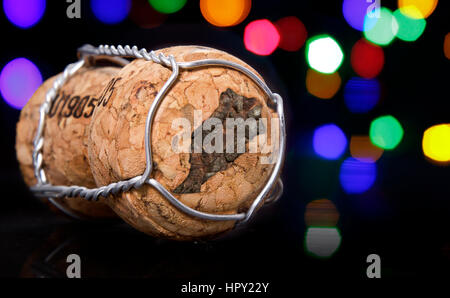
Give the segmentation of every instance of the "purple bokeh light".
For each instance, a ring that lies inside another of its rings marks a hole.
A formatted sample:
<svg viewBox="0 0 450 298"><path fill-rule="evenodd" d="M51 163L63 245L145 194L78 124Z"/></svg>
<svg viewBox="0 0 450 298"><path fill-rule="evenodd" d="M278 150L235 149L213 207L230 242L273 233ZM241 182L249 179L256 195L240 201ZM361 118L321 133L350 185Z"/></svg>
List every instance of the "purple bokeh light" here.
<svg viewBox="0 0 450 298"><path fill-rule="evenodd" d="M26 104L33 94L42 83L42 77L39 70L32 62L25 58L16 58L8 63L2 70L0 74L0 92L5 102L13 108L20 109Z"/></svg>
<svg viewBox="0 0 450 298"><path fill-rule="evenodd" d="M12 23L16 26L22 28L28 28L34 26L42 17L45 11L46 5L46 0L3 0L3 8L6 16L9 20Z"/></svg>
<svg viewBox="0 0 450 298"><path fill-rule="evenodd" d="M320 156L327 159L336 159L340 157L345 150L347 145L347 139L344 133L339 127L334 124L327 124L319 127L315 130L313 138L313 147L315 152Z"/></svg>
<svg viewBox="0 0 450 298"><path fill-rule="evenodd" d="M364 31L365 27L365 21L366 23L366 29L372 28L375 24L377 19L375 17L371 17L367 14L370 6L375 4L364 0L344 0L343 2L342 9L344 17L348 24L355 29L360 31Z"/></svg>

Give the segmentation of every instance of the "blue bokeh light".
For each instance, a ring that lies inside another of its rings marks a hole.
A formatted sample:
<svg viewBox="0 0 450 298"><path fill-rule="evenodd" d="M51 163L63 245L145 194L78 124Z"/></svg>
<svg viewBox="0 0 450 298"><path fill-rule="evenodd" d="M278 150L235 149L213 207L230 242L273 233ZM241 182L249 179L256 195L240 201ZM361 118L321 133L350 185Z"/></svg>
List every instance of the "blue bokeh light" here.
<svg viewBox="0 0 450 298"><path fill-rule="evenodd" d="M315 152L320 156L327 159L336 159L340 157L346 149L347 143L347 139L344 133L339 127L334 124L327 124L319 127L315 130L313 137L313 147Z"/></svg>
<svg viewBox="0 0 450 298"><path fill-rule="evenodd" d="M340 176L339 176L341 184L345 192L349 194L358 194L363 193L370 189L374 183L376 178L376 163L368 163L362 162L350 157L345 160L341 166L340 171Z"/></svg>
<svg viewBox="0 0 450 298"><path fill-rule="evenodd" d="M131 0L91 0L91 7L94 14L97 19L104 23L109 24L116 24L121 22L126 19L130 11L131 7Z"/></svg>
<svg viewBox="0 0 450 298"><path fill-rule="evenodd" d="M374 108L377 104L379 100L380 96L380 85L377 79L367 79L356 77L352 77L346 84L344 88L344 97L345 103L349 110L354 113L365 113L369 111Z"/></svg>
<svg viewBox="0 0 450 298"><path fill-rule="evenodd" d="M16 26L22 28L28 28L33 26L39 22L45 12L46 4L46 0L3 0L3 8L6 16L9 20L12 23Z"/></svg>
<svg viewBox="0 0 450 298"><path fill-rule="evenodd" d="M375 24L377 20L373 15L374 11L372 10L368 15L369 7L372 8L374 3L368 2L364 0L344 0L343 3L342 9L344 17L348 24L355 29L361 31L372 28Z"/></svg>
<svg viewBox="0 0 450 298"><path fill-rule="evenodd" d="M0 92L4 100L13 108L20 109L26 104L38 87L42 84L42 77L39 70L32 62L25 58L16 58L8 63L2 70L0 74Z"/></svg>

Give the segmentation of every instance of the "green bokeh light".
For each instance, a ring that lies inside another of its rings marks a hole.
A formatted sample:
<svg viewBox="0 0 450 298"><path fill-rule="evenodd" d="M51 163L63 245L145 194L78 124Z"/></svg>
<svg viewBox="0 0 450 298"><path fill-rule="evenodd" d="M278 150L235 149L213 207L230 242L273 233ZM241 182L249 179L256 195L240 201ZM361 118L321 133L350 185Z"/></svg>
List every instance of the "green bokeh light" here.
<svg viewBox="0 0 450 298"><path fill-rule="evenodd" d="M319 35L312 38L308 40L306 47L306 58L310 67L319 72L327 74L334 73L341 65L344 58L343 52L339 44L333 38L328 35Z"/></svg>
<svg viewBox="0 0 450 298"><path fill-rule="evenodd" d="M379 117L372 121L369 134L372 143L377 146L386 150L390 150L395 148L399 144L403 137L404 132L402 127L398 120L392 116L388 115Z"/></svg>
<svg viewBox="0 0 450 298"><path fill-rule="evenodd" d="M398 31L398 24L396 19L390 10L384 7L380 8L380 16L376 19L376 23L370 22L365 21L364 28L364 35L366 39L378 45L385 46L391 43L395 37Z"/></svg>
<svg viewBox="0 0 450 298"><path fill-rule="evenodd" d="M398 8L393 14L398 24L399 28L396 37L404 41L411 42L417 40L421 36L425 29L426 24L426 20L421 18L420 19L416 19L405 16Z"/></svg>
<svg viewBox="0 0 450 298"><path fill-rule="evenodd" d="M153 8L157 11L161 13L168 14L174 13L180 10L185 5L187 0L148 0L148 1Z"/></svg>

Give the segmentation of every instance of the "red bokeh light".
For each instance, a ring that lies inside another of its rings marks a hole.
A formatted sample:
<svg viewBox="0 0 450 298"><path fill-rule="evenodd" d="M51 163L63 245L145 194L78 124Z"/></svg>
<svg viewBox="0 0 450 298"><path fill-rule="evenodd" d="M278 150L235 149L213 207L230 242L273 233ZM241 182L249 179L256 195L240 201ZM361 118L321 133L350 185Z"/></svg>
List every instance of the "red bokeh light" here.
<svg viewBox="0 0 450 298"><path fill-rule="evenodd" d="M244 33L244 42L246 49L256 54L261 55L270 55L277 47L280 41L280 36L275 26L270 21L266 19L256 20L249 23L246 27Z"/></svg>
<svg viewBox="0 0 450 298"><path fill-rule="evenodd" d="M356 42L352 49L351 54L351 64L355 72L360 76L364 78L370 79L376 77L381 71L384 65L384 53L381 47L376 45L369 42L363 38Z"/></svg>
<svg viewBox="0 0 450 298"><path fill-rule="evenodd" d="M168 15L160 13L154 9L147 0L133 0L131 10L129 15L131 20L137 25L143 28L150 29L156 27L160 25L164 22Z"/></svg>
<svg viewBox="0 0 450 298"><path fill-rule="evenodd" d="M304 25L297 17L293 16L287 16L289 17L284 17L278 20L275 24L277 28L280 35L280 42L278 46L282 49L288 51L296 51L300 49L304 44L306 40L307 36L307 31Z"/></svg>

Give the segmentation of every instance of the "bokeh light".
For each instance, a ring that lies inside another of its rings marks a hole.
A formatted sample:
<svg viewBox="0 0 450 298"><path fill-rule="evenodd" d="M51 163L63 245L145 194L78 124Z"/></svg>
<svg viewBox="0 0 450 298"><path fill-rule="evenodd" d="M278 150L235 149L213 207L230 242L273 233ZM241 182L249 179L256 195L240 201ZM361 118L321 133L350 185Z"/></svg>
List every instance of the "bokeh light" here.
<svg viewBox="0 0 450 298"><path fill-rule="evenodd" d="M438 124L440 125L435 125L427 129L424 133L422 142L422 146L424 155L432 160L440 162L450 162L450 124Z"/></svg>
<svg viewBox="0 0 450 298"><path fill-rule="evenodd" d="M3 0L3 8L6 16L11 23L18 27L23 28L28 28L33 26L39 22L45 12L46 4L46 0Z"/></svg>
<svg viewBox="0 0 450 298"><path fill-rule="evenodd" d="M342 9L344 17L348 24L356 30L363 31L364 27L365 21L367 22L367 28L371 28L376 22L375 16L373 16L374 10L372 10L372 7L375 7L374 4L367 1L355 0L344 0L343 3ZM371 13L370 15L368 14L369 10Z"/></svg>
<svg viewBox="0 0 450 298"><path fill-rule="evenodd" d="M204 18L210 23L215 26L222 27L234 26L242 22L248 15L250 11L251 7L251 0L229 0L225 1L221 0L200 0L200 6L201 12Z"/></svg>
<svg viewBox="0 0 450 298"><path fill-rule="evenodd" d="M444 39L444 53L447 59L450 59L450 33L447 33Z"/></svg>
<svg viewBox="0 0 450 298"><path fill-rule="evenodd" d="M376 179L376 163L369 163L360 161L352 157L349 157L342 163L339 176L342 187L346 193L351 194L360 194L365 192L372 187Z"/></svg>
<svg viewBox="0 0 450 298"><path fill-rule="evenodd" d="M169 14L174 13L178 11L183 8L186 3L187 0L148 0L154 9L161 13Z"/></svg>
<svg viewBox="0 0 450 298"><path fill-rule="evenodd" d="M131 0L91 0L91 7L94 14L97 19L106 24L110 25L120 23L126 19L131 8Z"/></svg>
<svg viewBox="0 0 450 298"><path fill-rule="evenodd" d="M149 4L148 0L133 0L132 3L131 10L129 15L131 20L138 26L143 28L150 29L156 27L160 25L164 22L167 17L167 14L164 14L157 11Z"/></svg>
<svg viewBox="0 0 450 298"><path fill-rule="evenodd" d="M308 254L314 257L322 258L326 258L330 257L337 251L340 246L341 242L341 236L338 228L334 227L330 228L320 227L309 227L306 232L305 241L305 249Z"/></svg>
<svg viewBox="0 0 450 298"><path fill-rule="evenodd" d="M39 70L32 62L25 58L16 58L5 65L0 74L0 91L3 98L9 105L17 109L21 109L26 104L33 94L42 83L42 77Z"/></svg>
<svg viewBox="0 0 450 298"><path fill-rule="evenodd" d="M275 27L276 26L280 35L280 39L279 48L288 51L296 51L300 49L304 44L306 40L307 36L307 31L304 25L297 17L293 16L289 16L280 19L275 23Z"/></svg>
<svg viewBox="0 0 450 298"><path fill-rule="evenodd" d="M355 135L351 137L349 148L350 146L350 153L352 157L359 161L364 162L372 163L377 161L382 155L384 151L383 149L372 144L371 140L370 140L369 136L361 135Z"/></svg>
<svg viewBox="0 0 450 298"><path fill-rule="evenodd" d="M341 129L337 125L333 124L326 124L317 128L314 133L313 138L313 147L316 154L326 159L336 159L340 157L346 149L347 143L347 139L345 135Z"/></svg>
<svg viewBox="0 0 450 298"><path fill-rule="evenodd" d="M376 19L375 25L370 21L365 22L364 33L365 38L373 43L383 46L390 44L395 37L398 31L398 24L395 18L390 10L384 7L380 7L380 17Z"/></svg>
<svg viewBox="0 0 450 298"><path fill-rule="evenodd" d="M433 13L438 3L438 0L398 0L398 6L402 12L404 14L412 18L418 19L422 18L426 18Z"/></svg>
<svg viewBox="0 0 450 298"><path fill-rule="evenodd" d="M318 199L308 203L305 209L305 222L307 226L324 227L331 227L336 226L339 219L339 213L336 208L333 202L327 199Z"/></svg>
<svg viewBox="0 0 450 298"><path fill-rule="evenodd" d="M244 35L244 42L246 49L256 54L265 56L266 55L270 55L276 49L278 45L280 40L280 36L276 28L269 20L265 19L251 21L245 28Z"/></svg>
<svg viewBox="0 0 450 298"><path fill-rule="evenodd" d="M356 42L352 49L351 54L351 64L354 71L360 76L364 78L373 78L379 75L379 74L383 68L385 59L384 58L384 53L382 48L376 45L369 42L363 38Z"/></svg>
<svg viewBox="0 0 450 298"><path fill-rule="evenodd" d="M367 79L356 77L352 77L346 84L344 88L344 97L345 103L347 107L351 112L356 113L366 113L373 109L377 104L379 100L381 91L379 82L375 79Z"/></svg>
<svg viewBox="0 0 450 298"><path fill-rule="evenodd" d="M416 40L421 36L425 29L426 25L426 21L423 19L418 19L412 18L403 14L398 8L394 13L394 17L395 17L399 27L396 37L404 41L412 42Z"/></svg>
<svg viewBox="0 0 450 298"><path fill-rule="evenodd" d="M325 73L332 73L336 71L340 66L343 60L344 56L341 48L337 42L331 37L326 35L320 35L312 38L307 42L306 53L308 63L310 67L320 72Z"/></svg>
<svg viewBox="0 0 450 298"><path fill-rule="evenodd" d="M377 146L386 150L390 150L395 148L400 142L403 137L404 132L401 125L397 119L390 115L389 115L379 117L372 121L370 128L370 138L373 144Z"/></svg>
<svg viewBox="0 0 450 298"><path fill-rule="evenodd" d="M319 98L324 99L330 99L336 94L340 87L341 83L341 79L339 73L337 72L330 74L326 74L318 72L312 69L308 69L306 77L306 87L309 93Z"/></svg>

